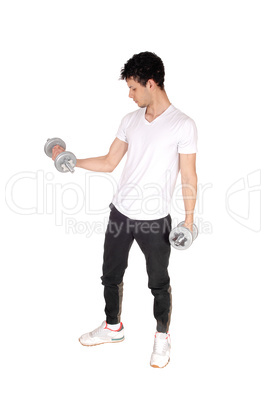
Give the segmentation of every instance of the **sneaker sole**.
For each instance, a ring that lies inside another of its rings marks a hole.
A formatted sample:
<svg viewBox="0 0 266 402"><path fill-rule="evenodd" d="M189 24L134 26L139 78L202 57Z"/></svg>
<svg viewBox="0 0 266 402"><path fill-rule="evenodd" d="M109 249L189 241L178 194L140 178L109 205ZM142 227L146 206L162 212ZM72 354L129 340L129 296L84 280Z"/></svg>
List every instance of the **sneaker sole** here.
<svg viewBox="0 0 266 402"><path fill-rule="evenodd" d="M170 361L170 358L167 363L163 366L162 367L155 365L151 365L151 367L156 368L163 368L167 366Z"/></svg>
<svg viewBox="0 0 266 402"><path fill-rule="evenodd" d="M79 342L80 342L82 346L88 346L86 347L97 346L102 344L111 343L119 343L124 341L125 337L122 338L122 339L110 341L103 342L94 344L87 345L82 343L79 338Z"/></svg>

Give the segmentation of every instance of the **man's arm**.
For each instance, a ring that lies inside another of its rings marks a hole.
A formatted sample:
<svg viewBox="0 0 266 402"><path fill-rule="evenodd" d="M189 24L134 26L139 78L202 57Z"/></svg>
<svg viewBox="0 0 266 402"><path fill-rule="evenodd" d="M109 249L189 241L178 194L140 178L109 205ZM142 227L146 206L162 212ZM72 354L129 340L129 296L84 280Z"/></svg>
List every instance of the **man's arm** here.
<svg viewBox="0 0 266 402"><path fill-rule="evenodd" d="M84 159L77 159L76 167L83 168L87 170L99 172L112 172L122 159L127 151L128 147L127 143L116 138L113 142L111 146L107 155L103 156ZM53 157L53 161L59 153L63 150L61 147L53 147L53 154L52 159Z"/></svg>
<svg viewBox="0 0 266 402"><path fill-rule="evenodd" d="M184 202L186 216L185 219L185 226L192 231L193 222L194 216L194 210L196 202L197 192L197 185L196 162L196 154L180 154L180 167L181 175L182 191Z"/></svg>

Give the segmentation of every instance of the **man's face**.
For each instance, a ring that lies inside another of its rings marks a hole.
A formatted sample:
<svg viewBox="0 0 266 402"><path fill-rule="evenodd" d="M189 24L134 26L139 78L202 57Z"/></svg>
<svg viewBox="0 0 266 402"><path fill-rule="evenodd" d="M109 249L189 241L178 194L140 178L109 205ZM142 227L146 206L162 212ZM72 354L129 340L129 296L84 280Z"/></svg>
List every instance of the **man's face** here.
<svg viewBox="0 0 266 402"><path fill-rule="evenodd" d="M150 102L151 98L150 97L150 93L147 87L142 85L133 79L131 78L130 78L126 80L129 88L129 97L133 99L141 109L148 106Z"/></svg>

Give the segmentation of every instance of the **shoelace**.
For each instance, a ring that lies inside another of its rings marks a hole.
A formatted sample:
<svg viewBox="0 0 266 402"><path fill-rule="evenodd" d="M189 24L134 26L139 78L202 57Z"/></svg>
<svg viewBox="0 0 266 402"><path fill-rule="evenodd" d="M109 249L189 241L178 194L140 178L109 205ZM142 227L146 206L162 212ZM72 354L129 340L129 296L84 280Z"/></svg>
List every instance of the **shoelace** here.
<svg viewBox="0 0 266 402"><path fill-rule="evenodd" d="M155 340L154 347L154 353L159 355L163 355L165 354L168 347L168 341L169 340L165 339L164 340L156 338Z"/></svg>
<svg viewBox="0 0 266 402"><path fill-rule="evenodd" d="M91 332L92 336L97 336L102 330L104 326L104 324L103 324Z"/></svg>

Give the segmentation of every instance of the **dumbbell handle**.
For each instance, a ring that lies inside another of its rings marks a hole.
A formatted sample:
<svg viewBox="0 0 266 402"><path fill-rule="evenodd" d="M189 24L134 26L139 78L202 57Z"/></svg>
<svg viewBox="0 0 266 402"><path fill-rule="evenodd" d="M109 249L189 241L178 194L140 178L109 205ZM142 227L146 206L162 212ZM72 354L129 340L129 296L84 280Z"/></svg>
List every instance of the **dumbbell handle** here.
<svg viewBox="0 0 266 402"><path fill-rule="evenodd" d="M176 237L173 238L173 242L177 245L181 244L183 242L187 241L187 239L183 233L179 233Z"/></svg>
<svg viewBox="0 0 266 402"><path fill-rule="evenodd" d="M67 162L64 162L65 165L70 172L73 173L75 172L71 165L66 161Z"/></svg>

